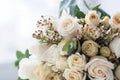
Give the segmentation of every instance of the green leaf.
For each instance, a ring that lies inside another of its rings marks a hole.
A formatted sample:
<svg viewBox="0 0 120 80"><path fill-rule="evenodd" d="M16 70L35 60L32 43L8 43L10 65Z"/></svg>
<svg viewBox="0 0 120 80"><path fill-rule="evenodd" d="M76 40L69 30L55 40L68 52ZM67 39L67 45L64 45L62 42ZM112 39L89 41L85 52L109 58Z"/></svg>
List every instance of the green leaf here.
<svg viewBox="0 0 120 80"><path fill-rule="evenodd" d="M96 6L91 9L93 10L98 10L101 4L100 4L96 5Z"/></svg>
<svg viewBox="0 0 120 80"><path fill-rule="evenodd" d="M28 48L25 52L25 57L28 58L29 58L30 55L29 52Z"/></svg>
<svg viewBox="0 0 120 80"><path fill-rule="evenodd" d="M81 45L79 40L77 40L77 52L81 53Z"/></svg>
<svg viewBox="0 0 120 80"><path fill-rule="evenodd" d="M77 16L79 18L84 18L85 16L85 14L81 11L80 10L77 5L76 2L77 4L77 0L64 0L60 3L59 12L59 16L61 16L63 10L66 10L67 11L69 7L69 14L73 16L73 17Z"/></svg>
<svg viewBox="0 0 120 80"><path fill-rule="evenodd" d="M75 6L71 6L69 7L70 9L70 15L75 16Z"/></svg>
<svg viewBox="0 0 120 80"><path fill-rule="evenodd" d="M18 67L19 65L20 60L16 60L15 62L15 66Z"/></svg>
<svg viewBox="0 0 120 80"><path fill-rule="evenodd" d="M76 38L75 40L67 41L63 47L63 49L61 50L66 51L70 56L70 54L74 54L76 51L77 47L77 43Z"/></svg>
<svg viewBox="0 0 120 80"><path fill-rule="evenodd" d="M21 59L24 55L21 51L16 51L16 55L17 59Z"/></svg>
<svg viewBox="0 0 120 80"><path fill-rule="evenodd" d="M18 76L18 80L30 80L28 79L22 79L19 77Z"/></svg>
<svg viewBox="0 0 120 80"><path fill-rule="evenodd" d="M66 10L66 12L69 7L70 10L70 14L73 16L75 16L74 11L75 11L75 7L77 4L76 5L77 1L78 0L65 0L61 1L59 9L59 16L61 16L63 10Z"/></svg>
<svg viewBox="0 0 120 80"><path fill-rule="evenodd" d="M85 0L83 0L84 5L86 6L89 11L90 9L90 8Z"/></svg>
<svg viewBox="0 0 120 80"><path fill-rule="evenodd" d="M30 54L29 55L29 50L28 49L24 52L26 53L22 53L21 51L16 51L16 55L17 59L15 62L15 66L19 68L19 64L22 59L25 58L29 58Z"/></svg>
<svg viewBox="0 0 120 80"><path fill-rule="evenodd" d="M96 6L92 8L92 10L96 10L97 12L101 13L101 17L100 15L101 18L105 16L111 17L110 16L110 15L102 9L100 8L99 8L101 4L100 4L96 5Z"/></svg>
<svg viewBox="0 0 120 80"><path fill-rule="evenodd" d="M75 39L76 40L72 40L70 44L70 48L68 52L70 54L74 54L76 52L77 46L77 40Z"/></svg>
<svg viewBox="0 0 120 80"><path fill-rule="evenodd" d="M78 6L76 4L75 11L75 16L78 18L85 18L85 14L81 11L80 10Z"/></svg>
<svg viewBox="0 0 120 80"><path fill-rule="evenodd" d="M68 52L69 50L71 41L67 41L63 47L63 49L61 50Z"/></svg>
<svg viewBox="0 0 120 80"><path fill-rule="evenodd" d="M105 16L108 16L110 19L110 15L102 9L98 8L98 10L97 11L101 13L101 18Z"/></svg>
<svg viewBox="0 0 120 80"><path fill-rule="evenodd" d="M71 41L73 42L73 48L76 49L77 47L77 41L75 40Z"/></svg>

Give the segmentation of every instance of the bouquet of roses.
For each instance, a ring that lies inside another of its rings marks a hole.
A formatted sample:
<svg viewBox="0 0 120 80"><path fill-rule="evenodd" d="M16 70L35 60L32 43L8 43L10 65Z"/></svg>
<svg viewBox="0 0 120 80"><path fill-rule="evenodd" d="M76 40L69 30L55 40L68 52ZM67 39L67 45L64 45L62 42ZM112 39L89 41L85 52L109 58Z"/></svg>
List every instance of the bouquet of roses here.
<svg viewBox="0 0 120 80"><path fill-rule="evenodd" d="M120 80L120 59L119 61L120 55L120 13L117 13L110 18L109 16L100 17L95 10L90 10L86 15L78 11L77 16L72 16L64 11L63 11L61 16L60 18L56 18L47 16L41 16L41 18L37 23L37 29L33 34L33 38L37 39L38 43L33 45L29 50L26 50L25 54L19 51L17 51L17 55L18 61L17 59L16 64L19 68L18 73L19 77L19 80L25 79L23 80L115 80ZM75 10L79 10L78 8ZM79 15L79 13L81 14L83 15Z"/></svg>

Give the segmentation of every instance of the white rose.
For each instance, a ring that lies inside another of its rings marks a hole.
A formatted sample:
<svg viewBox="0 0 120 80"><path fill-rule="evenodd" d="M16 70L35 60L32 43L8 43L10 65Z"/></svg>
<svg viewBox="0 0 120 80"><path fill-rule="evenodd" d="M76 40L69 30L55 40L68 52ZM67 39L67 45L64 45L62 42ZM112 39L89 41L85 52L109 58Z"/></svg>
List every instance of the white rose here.
<svg viewBox="0 0 120 80"><path fill-rule="evenodd" d="M96 12L97 11L89 11L87 15L86 13L85 19L87 24L91 26L98 26L99 24L99 17Z"/></svg>
<svg viewBox="0 0 120 80"><path fill-rule="evenodd" d="M98 51L99 45L98 44L91 40L89 40L85 41L82 45L82 50L86 55L91 57L96 55L97 53L98 55Z"/></svg>
<svg viewBox="0 0 120 80"><path fill-rule="evenodd" d="M36 80L46 80L43 78L46 78L49 73L50 75L51 71L49 66L48 68L48 66L44 64L44 66L42 62L34 59L35 60L31 59L25 58L21 60L18 73L19 74L17 75L23 79Z"/></svg>
<svg viewBox="0 0 120 80"><path fill-rule="evenodd" d="M66 68L68 68L67 59L68 58L64 57L64 55L68 55L68 53L64 51L62 51L62 49L64 45L64 44L68 41L64 40L62 41L57 45L59 46L55 45L53 45L50 47L51 48L47 50L45 54L46 54L50 54L46 57L46 55L45 56L46 59L45 60L53 64L54 64L53 69L56 73L58 70L62 71Z"/></svg>
<svg viewBox="0 0 120 80"><path fill-rule="evenodd" d="M57 29L60 35L61 35L65 38L70 38L74 36L74 32L76 31L77 27L78 25L79 27L79 25L73 17L67 14L66 15L62 15L62 16L59 21Z"/></svg>
<svg viewBox="0 0 120 80"><path fill-rule="evenodd" d="M48 49L47 49L42 53L37 56L37 57L39 60L48 62L52 64L55 64L56 59L55 61L56 57L56 54L58 54L58 46L54 44L55 45L50 45L52 46L48 47ZM42 48L44 48L43 46Z"/></svg>
<svg viewBox="0 0 120 80"><path fill-rule="evenodd" d="M78 53L74 54L71 54L73 55L69 56L67 61L70 68L74 68L74 69L78 70L82 71L80 70L84 70L86 63L86 59L84 55L81 55Z"/></svg>
<svg viewBox="0 0 120 80"><path fill-rule="evenodd" d="M118 59L120 56L120 38L118 37L116 38L111 42L109 46L112 52L116 54L115 55L117 56Z"/></svg>
<svg viewBox="0 0 120 80"><path fill-rule="evenodd" d="M19 65L18 76L22 78L23 79L36 79L34 72L35 69L39 66L39 62L34 60L30 60L30 59L25 58L21 60Z"/></svg>
<svg viewBox="0 0 120 80"><path fill-rule="evenodd" d="M42 43L44 44L36 44L32 46L29 50L32 55L40 56L51 46L47 44Z"/></svg>
<svg viewBox="0 0 120 80"><path fill-rule="evenodd" d="M54 45L50 46L41 56L40 54L41 59L39 60L44 61L45 61L53 65L57 68L56 70L57 72L57 69L62 71L66 68L68 67L67 62L67 58L65 57L61 57L60 53L59 55L60 51L60 47L57 46L57 45Z"/></svg>
<svg viewBox="0 0 120 80"><path fill-rule="evenodd" d="M107 61L107 59L101 56L98 56L94 57L87 63L85 68L86 70L87 72L88 70L89 78L92 80L99 80L97 79L102 80L114 80L112 69L114 69L114 66L111 62Z"/></svg>
<svg viewBox="0 0 120 80"><path fill-rule="evenodd" d="M115 71L115 75L118 79L119 80L120 80L120 64Z"/></svg>
<svg viewBox="0 0 120 80"><path fill-rule="evenodd" d="M68 68L67 59L66 57L60 57L56 60L56 64L55 65L58 70L63 71L67 68Z"/></svg>
<svg viewBox="0 0 120 80"><path fill-rule="evenodd" d="M63 74L63 77L67 80L85 80L86 76L81 72L79 72L76 70L70 69L66 69Z"/></svg>
<svg viewBox="0 0 120 80"><path fill-rule="evenodd" d="M112 16L111 25L112 28L119 28L120 30L120 13L116 13L116 14Z"/></svg>

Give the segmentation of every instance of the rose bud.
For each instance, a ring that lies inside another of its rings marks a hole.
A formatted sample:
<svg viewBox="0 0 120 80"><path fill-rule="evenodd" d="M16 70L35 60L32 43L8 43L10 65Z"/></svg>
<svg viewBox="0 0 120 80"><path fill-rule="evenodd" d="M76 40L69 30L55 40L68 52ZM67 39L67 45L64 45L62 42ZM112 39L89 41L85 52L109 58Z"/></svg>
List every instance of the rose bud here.
<svg viewBox="0 0 120 80"><path fill-rule="evenodd" d="M120 65L116 68L115 72L115 76L119 79L117 80L120 80Z"/></svg>
<svg viewBox="0 0 120 80"><path fill-rule="evenodd" d="M109 27L109 18L110 17L106 16L103 18L104 19L99 22L103 25L104 25L104 29L108 29Z"/></svg>
<svg viewBox="0 0 120 80"><path fill-rule="evenodd" d="M98 52L99 45L93 41L92 40L89 40L85 41L82 45L82 50L86 55L90 57L95 56Z"/></svg>
<svg viewBox="0 0 120 80"><path fill-rule="evenodd" d="M105 46L100 49L100 54L105 57L109 57L111 53L109 48Z"/></svg>

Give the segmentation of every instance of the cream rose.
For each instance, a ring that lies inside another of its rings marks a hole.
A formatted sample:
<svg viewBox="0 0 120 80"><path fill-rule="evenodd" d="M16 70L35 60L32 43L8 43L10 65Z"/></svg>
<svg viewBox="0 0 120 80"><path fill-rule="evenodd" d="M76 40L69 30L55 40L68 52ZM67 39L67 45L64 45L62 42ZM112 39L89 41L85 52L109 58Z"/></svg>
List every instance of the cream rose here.
<svg viewBox="0 0 120 80"><path fill-rule="evenodd" d="M91 26L98 26L99 24L99 17L96 12L97 11L89 11L87 15L86 13L85 19L87 24Z"/></svg>
<svg viewBox="0 0 120 80"><path fill-rule="evenodd" d="M46 63L42 63L38 66L40 67L37 67L34 71L35 76L36 75L37 80L46 80L46 79L48 76L49 75L52 73L51 65L49 65ZM36 79L35 78L35 80L36 80Z"/></svg>
<svg viewBox="0 0 120 80"><path fill-rule="evenodd" d="M115 76L116 76L118 80L120 80L120 64L115 71Z"/></svg>
<svg viewBox="0 0 120 80"><path fill-rule="evenodd" d="M78 72L77 70L70 69L66 69L63 74L63 77L67 80L85 80L85 76L86 77L82 72Z"/></svg>
<svg viewBox="0 0 120 80"><path fill-rule="evenodd" d="M92 56L96 56L94 55L98 54L98 50L99 46L98 44L91 40L89 40L85 41L82 45L82 50L86 55L91 57Z"/></svg>
<svg viewBox="0 0 120 80"><path fill-rule="evenodd" d="M56 61L55 65L58 70L63 71L67 68L68 68L67 59L66 57L62 57L60 56Z"/></svg>
<svg viewBox="0 0 120 80"><path fill-rule="evenodd" d="M111 42L109 46L112 52L116 54L115 55L117 56L118 59L120 56L120 38L118 37L116 38L112 41Z"/></svg>
<svg viewBox="0 0 120 80"><path fill-rule="evenodd" d="M35 60L31 59L25 58L22 60L21 60L18 73L18 76L22 78L23 79L36 80L45 80L44 77L45 79L47 75L51 73L50 67L48 67L48 66L44 64L43 66L43 63L41 61L37 60L33 59Z"/></svg>
<svg viewBox="0 0 120 80"><path fill-rule="evenodd" d="M70 38L74 36L74 32L76 31L77 27L78 26L79 26L75 19L71 16L67 14L64 15L63 14L59 21L57 29L60 35L61 35L65 38Z"/></svg>
<svg viewBox="0 0 120 80"><path fill-rule="evenodd" d="M72 68L80 71L85 69L86 61L86 59L84 55L81 55L78 53L74 54L71 54L73 55L69 56L67 61L70 68L72 69Z"/></svg>
<svg viewBox="0 0 120 80"><path fill-rule="evenodd" d="M116 13L116 14L112 16L111 25L112 28L119 28L120 30L120 13Z"/></svg>
<svg viewBox="0 0 120 80"><path fill-rule="evenodd" d="M95 56L97 57L93 57L86 65L86 68L85 68L89 75L89 78L92 80L99 80L97 79L102 80L114 80L112 69L114 69L114 65L105 58L101 56Z"/></svg>

